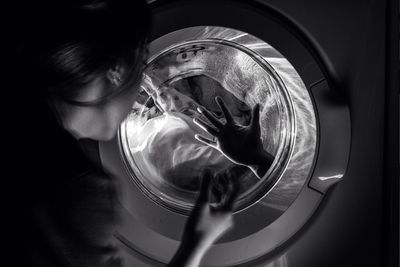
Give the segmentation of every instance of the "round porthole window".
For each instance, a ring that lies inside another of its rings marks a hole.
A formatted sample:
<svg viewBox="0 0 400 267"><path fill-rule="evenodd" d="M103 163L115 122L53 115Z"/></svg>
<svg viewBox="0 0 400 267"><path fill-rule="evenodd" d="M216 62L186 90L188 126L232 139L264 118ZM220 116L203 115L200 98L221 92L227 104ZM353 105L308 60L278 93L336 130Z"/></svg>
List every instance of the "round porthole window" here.
<svg viewBox="0 0 400 267"><path fill-rule="evenodd" d="M221 153L195 139L194 134L209 135L192 122L194 118L203 116L196 111L198 105L206 108L222 121L224 119L215 101L216 96L221 97L227 105L236 121L244 126L250 123L251 110L257 103L261 105L260 114L261 138L264 149L275 157L274 161L266 174L259 178L248 168L244 166L234 168L241 185L240 192L236 207L237 211L249 207L270 192L267 204L277 209L284 211L296 197L304 183L311 168L316 146L316 124L312 103L307 90L291 64L277 51L265 42L249 34L231 29L207 26L183 29L174 33L176 38L166 35L150 43L150 58L146 67L138 98L133 105L131 112L121 126L120 137L122 152L131 177L144 194L161 206L180 213L187 213L192 209L200 183L202 172L207 169L217 172L233 168L234 164Z"/></svg>

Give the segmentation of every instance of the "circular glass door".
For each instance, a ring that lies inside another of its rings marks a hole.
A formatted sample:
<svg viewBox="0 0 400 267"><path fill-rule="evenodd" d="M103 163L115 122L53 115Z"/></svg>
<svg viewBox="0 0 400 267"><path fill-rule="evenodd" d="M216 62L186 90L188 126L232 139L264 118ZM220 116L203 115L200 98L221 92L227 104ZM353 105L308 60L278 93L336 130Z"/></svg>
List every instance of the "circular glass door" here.
<svg viewBox="0 0 400 267"><path fill-rule="evenodd" d="M260 39L243 32L227 28L206 26L189 28L173 33L182 37L178 42L171 42L170 36L164 36L152 42L150 49L151 56L145 71L138 98L133 105L132 110L120 128L120 139L123 155L130 174L133 180L143 193L158 204L173 211L185 214L192 209L201 180L201 174L206 168L216 173L221 171L232 170L240 181L240 194L235 207L236 212L252 205L268 194L263 203L283 212L296 197L307 178L312 165L316 143L316 124L312 103L307 90L291 64L275 49ZM209 135L193 123L193 118L203 117L195 110L200 106L209 110L223 122L224 119L215 101L216 96L221 97L227 105L236 121L243 125L249 124L252 109L256 103L261 104L260 115L261 137L264 149L275 157L274 161L266 174L259 179L248 167L235 165L220 152L196 140L195 134Z"/></svg>

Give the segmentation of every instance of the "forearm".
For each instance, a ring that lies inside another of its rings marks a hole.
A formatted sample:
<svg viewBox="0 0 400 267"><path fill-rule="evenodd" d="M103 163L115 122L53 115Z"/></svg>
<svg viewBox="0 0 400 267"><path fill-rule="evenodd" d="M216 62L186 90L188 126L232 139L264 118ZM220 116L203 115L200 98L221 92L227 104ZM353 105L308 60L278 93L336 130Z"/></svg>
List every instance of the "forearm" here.
<svg viewBox="0 0 400 267"><path fill-rule="evenodd" d="M263 151L258 152L256 156L254 158L253 163L248 166L253 172L257 177L261 179L267 172L271 166L274 160L274 157L266 151L262 150Z"/></svg>
<svg viewBox="0 0 400 267"><path fill-rule="evenodd" d="M174 256L170 262L167 266L170 267L198 267L209 246L204 242L197 238L192 240L190 239L183 240L177 251Z"/></svg>

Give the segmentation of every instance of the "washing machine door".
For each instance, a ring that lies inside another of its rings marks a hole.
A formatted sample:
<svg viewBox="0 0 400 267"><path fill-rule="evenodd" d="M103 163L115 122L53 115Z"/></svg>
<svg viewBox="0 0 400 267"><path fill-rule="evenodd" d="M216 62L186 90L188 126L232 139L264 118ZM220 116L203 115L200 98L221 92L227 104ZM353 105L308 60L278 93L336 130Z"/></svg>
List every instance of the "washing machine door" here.
<svg viewBox="0 0 400 267"><path fill-rule="evenodd" d="M326 78L329 70L320 65L321 61L297 29L280 15L265 5L250 1L246 4L235 1L188 1L179 3L152 1L154 22L149 49L150 54L138 98L132 105L132 111L122 124L118 135L114 140L100 144L100 155L104 168L118 178L121 183L124 223L116 234L130 256L127 263L136 266L158 266L169 262L179 245L185 223L196 198L202 172L206 167L217 172L232 167L232 163L218 151L197 141L194 137L195 133L207 134L191 122L197 116L196 107L202 105L219 116L214 100L217 95L224 99L236 120L243 124L249 123L251 109L257 103L261 105L260 117L261 137L264 149L274 156L274 161L266 174L260 179L245 167L235 167L237 177L241 182L241 191L235 206L235 227L210 249L203 261L205 266L254 266L254 261L260 258L267 258L289 241L305 225L317 208L329 187L342 179L346 170L350 141L350 121L347 107L330 87Z"/></svg>

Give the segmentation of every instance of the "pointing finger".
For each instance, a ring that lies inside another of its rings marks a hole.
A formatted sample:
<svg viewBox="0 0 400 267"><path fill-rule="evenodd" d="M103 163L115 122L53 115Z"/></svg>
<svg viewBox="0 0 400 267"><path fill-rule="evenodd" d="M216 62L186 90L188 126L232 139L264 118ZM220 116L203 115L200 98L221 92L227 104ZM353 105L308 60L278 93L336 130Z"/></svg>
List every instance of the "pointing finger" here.
<svg viewBox="0 0 400 267"><path fill-rule="evenodd" d="M217 136L219 133L219 131L215 128L209 125L204 121L200 119L196 118L194 118L193 121L194 123L204 130L212 135Z"/></svg>
<svg viewBox="0 0 400 267"><path fill-rule="evenodd" d="M202 107L198 107L197 109L199 113L203 114L215 127L219 128L223 126L223 125L211 112L206 109Z"/></svg>
<svg viewBox="0 0 400 267"><path fill-rule="evenodd" d="M212 177L211 171L207 170L203 173L199 197L197 202L200 203L206 203L209 199L209 190Z"/></svg>
<svg viewBox="0 0 400 267"><path fill-rule="evenodd" d="M234 121L234 120L230 112L225 103L221 97L217 96L216 99L216 101L224 115L226 119L227 123L230 123Z"/></svg>
<svg viewBox="0 0 400 267"><path fill-rule="evenodd" d="M216 148L217 144L214 140L208 138L198 134L196 134L195 136L195 140L196 139L201 142L205 144L206 145L210 146L214 148Z"/></svg>

